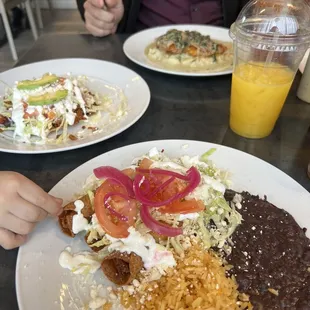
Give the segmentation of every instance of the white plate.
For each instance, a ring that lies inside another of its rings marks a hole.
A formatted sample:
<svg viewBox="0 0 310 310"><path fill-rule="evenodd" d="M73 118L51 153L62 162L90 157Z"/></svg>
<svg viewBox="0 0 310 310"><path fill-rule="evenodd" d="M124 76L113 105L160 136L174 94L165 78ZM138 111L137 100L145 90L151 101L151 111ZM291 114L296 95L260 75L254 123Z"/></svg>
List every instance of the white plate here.
<svg viewBox="0 0 310 310"><path fill-rule="evenodd" d="M308 49L305 54L304 57L301 62L299 68L300 72L303 73L308 59L310 53L310 49Z"/></svg>
<svg viewBox="0 0 310 310"><path fill-rule="evenodd" d="M0 135L0 151L14 153L24 153L33 154L58 152L70 150L87 146L103 141L120 133L134 124L145 112L150 102L150 90L143 78L133 71L117 64L104 61L89 59L60 59L40 62L18 67L7 71L0 74L0 81L4 83L0 83L0 95L4 95L5 83L11 87L18 80L37 78L48 72L59 74L65 74L69 72L73 75L85 75L90 77L89 85L92 90L108 94L117 100L122 92L127 99L128 107L128 115L112 125L97 133L92 134L88 134L82 139L74 141L69 140L65 143L57 145L33 145L17 142L12 139L12 132L5 132ZM69 129L69 133L74 134L80 130L83 124L79 124Z"/></svg>
<svg viewBox="0 0 310 310"><path fill-rule="evenodd" d="M165 34L168 30L173 29L195 31L197 31L204 35L210 35L212 39L228 42L232 42L232 41L229 35L229 29L214 26L202 25L192 25L174 25L164 26L147 29L137 33L129 37L125 42L123 46L123 50L126 56L132 61L146 68L157 71L170 74L186 76L212 76L230 74L232 73L232 69L218 72L206 72L208 73L200 72L191 72L172 70L167 70L155 65L146 57L145 52L145 48L155 40L158 36Z"/></svg>
<svg viewBox="0 0 310 310"><path fill-rule="evenodd" d="M233 190L246 190L254 194L267 195L269 201L291 213L300 226L308 228L308 236L310 231L310 193L290 177L275 167L253 156L231 148L210 143L181 140L164 140L141 143L120 148L101 155L85 163L70 173L51 190L51 194L64 198L65 202L70 202L74 194L79 193L86 178L91 174L93 169L103 164L123 168L129 165L134 157L140 156L155 146L159 149L164 149L166 153L173 157L185 154L194 155L201 154L214 147L218 150L212 155L212 159L218 167L229 169L232 174ZM66 246L71 244L75 251L87 248L81 237L72 239L63 235L54 221L48 220L38 226L36 230L25 245L20 248L16 268L16 285L19 310L32 310L36 309L55 310L60 309L59 299L61 291L65 295L64 310L73 309L77 310L81 308L69 308L68 303L68 290L72 295L73 300L83 297L84 287L79 283L73 282L71 274L60 267L58 263L59 254ZM63 289L67 284L70 290Z"/></svg>

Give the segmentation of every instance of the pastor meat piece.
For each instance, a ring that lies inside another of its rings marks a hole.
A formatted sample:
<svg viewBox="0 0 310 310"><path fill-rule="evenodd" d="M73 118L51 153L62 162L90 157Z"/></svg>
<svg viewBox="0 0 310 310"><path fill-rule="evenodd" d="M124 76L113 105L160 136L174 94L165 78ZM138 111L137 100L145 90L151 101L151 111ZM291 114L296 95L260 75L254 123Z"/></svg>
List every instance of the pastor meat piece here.
<svg viewBox="0 0 310 310"><path fill-rule="evenodd" d="M71 237L75 236L72 229L73 220L73 216L77 214L74 203L76 200L74 200L66 205L63 210L63 211L59 217L58 221L60 226L63 233ZM89 221L90 221L92 216L94 213L90 199L88 194L87 194L82 197L78 199L77 200L81 200L84 204L84 206L81 212L85 218Z"/></svg>
<svg viewBox="0 0 310 310"><path fill-rule="evenodd" d="M104 273L109 280L114 283L118 285L127 285L131 283L135 279L137 275L143 267L143 263L141 257L136 255L135 253L123 253L116 251L105 257L102 263L101 267Z"/></svg>

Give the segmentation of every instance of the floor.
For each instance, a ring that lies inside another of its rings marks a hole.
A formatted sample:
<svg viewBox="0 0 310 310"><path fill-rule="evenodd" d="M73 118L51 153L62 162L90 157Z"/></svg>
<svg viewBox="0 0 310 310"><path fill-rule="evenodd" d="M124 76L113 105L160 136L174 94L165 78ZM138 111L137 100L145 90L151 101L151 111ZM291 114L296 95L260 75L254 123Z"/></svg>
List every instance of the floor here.
<svg viewBox="0 0 310 310"><path fill-rule="evenodd" d="M47 10L42 10L42 14L44 26L43 30L38 29L41 35L48 33L84 33L86 32L83 21L81 19L79 12L76 10L65 10L55 9L51 11ZM17 49L18 57L20 57L30 49L34 43L34 40L32 36L31 29L22 32L18 36L14 41ZM12 58L8 43L0 47L0 72L7 70L13 67L15 63Z"/></svg>

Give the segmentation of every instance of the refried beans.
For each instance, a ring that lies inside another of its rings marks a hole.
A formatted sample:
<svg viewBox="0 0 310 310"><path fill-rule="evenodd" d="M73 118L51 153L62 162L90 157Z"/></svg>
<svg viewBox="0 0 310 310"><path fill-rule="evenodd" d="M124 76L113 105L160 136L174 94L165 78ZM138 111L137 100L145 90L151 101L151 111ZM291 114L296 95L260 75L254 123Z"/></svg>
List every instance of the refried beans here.
<svg viewBox="0 0 310 310"><path fill-rule="evenodd" d="M310 241L306 236L306 228L302 229L288 212L278 208L265 199L261 199L257 196L253 196L248 193L242 193L242 207L239 211L243 218L242 224L238 226L232 237L233 245L232 253L227 257L227 261L234 267L229 272L235 276L239 287L239 291L250 295L250 299L255 309L261 310L262 309L271 310L275 309L296 310L310 310ZM232 201L235 192L228 190L225 195L226 201ZM298 207L298 201L295 206Z"/></svg>

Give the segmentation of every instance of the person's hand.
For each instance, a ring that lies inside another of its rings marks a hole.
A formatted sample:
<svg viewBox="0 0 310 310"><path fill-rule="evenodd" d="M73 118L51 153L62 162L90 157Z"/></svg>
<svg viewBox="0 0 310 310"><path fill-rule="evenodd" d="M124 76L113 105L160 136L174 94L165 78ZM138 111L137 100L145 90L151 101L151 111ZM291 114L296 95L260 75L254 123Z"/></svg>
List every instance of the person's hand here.
<svg viewBox="0 0 310 310"><path fill-rule="evenodd" d="M27 236L33 229L37 223L45 219L47 215L58 216L62 211L62 199L56 198L48 194L36 184L22 175L14 172L0 172L0 246L6 249L11 249L22 245L26 240Z"/></svg>
<svg viewBox="0 0 310 310"><path fill-rule="evenodd" d="M85 13L84 15L85 19L85 24L87 29L91 34L95 36L102 37L116 32L118 24L122 18L124 13L124 8L122 0L88 0L84 3Z"/></svg>

